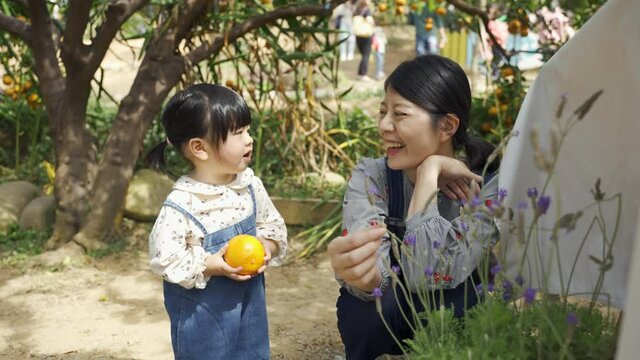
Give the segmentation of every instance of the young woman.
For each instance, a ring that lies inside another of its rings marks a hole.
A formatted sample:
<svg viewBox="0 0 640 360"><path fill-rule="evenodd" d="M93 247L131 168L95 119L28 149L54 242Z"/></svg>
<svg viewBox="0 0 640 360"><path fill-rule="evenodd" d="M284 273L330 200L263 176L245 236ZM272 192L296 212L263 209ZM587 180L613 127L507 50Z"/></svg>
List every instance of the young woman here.
<svg viewBox="0 0 640 360"><path fill-rule="evenodd" d="M479 280L474 273L483 254L497 239L497 230L491 218L481 216L465 224L458 211L462 201L482 202L497 198L497 176L483 180L480 175L493 146L468 134L471 94L468 80L463 70L451 60L435 55L425 55L400 64L385 81L385 96L380 105L378 130L387 152L387 157L376 159L362 159L352 174L343 203L343 236L334 239L329 245L328 253L337 278L342 286L337 303L338 325L348 359L373 359L382 354L400 354L400 350L381 320L373 300L380 297L383 315L397 338L403 339L411 337L411 330L401 313L410 314L408 302L412 299L420 312L422 304L415 298L406 300L400 290L393 288L390 271L396 271L413 293L426 283L430 290L444 288L444 306L454 307L455 316L463 316L465 306L473 306L478 300L470 279ZM392 239L387 232L392 232L406 243L411 254L401 253L399 260L390 251ZM467 237L480 231L487 240L481 243ZM433 306L438 307L441 299L438 289ZM490 173L495 171L497 163L489 167ZM484 182L481 190L475 185Z"/></svg>

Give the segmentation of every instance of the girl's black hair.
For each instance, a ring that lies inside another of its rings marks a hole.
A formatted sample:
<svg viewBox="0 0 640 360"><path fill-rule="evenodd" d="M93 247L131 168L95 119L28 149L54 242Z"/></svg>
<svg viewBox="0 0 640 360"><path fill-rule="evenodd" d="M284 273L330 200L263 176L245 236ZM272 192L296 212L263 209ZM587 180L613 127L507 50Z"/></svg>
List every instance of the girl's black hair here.
<svg viewBox="0 0 640 360"><path fill-rule="evenodd" d="M463 69L452 60L438 55L423 55L401 63L389 76L383 85L386 92L390 86L404 98L428 111L432 117L434 127L448 114L453 114L459 118L459 126L453 138L454 150L464 149L466 156L466 161L471 171L478 174L482 172L489 156L494 151L494 146L479 137L471 136L468 132L471 102L471 92L468 79ZM491 163L488 168L489 173L495 172L499 165L497 160Z"/></svg>
<svg viewBox="0 0 640 360"><path fill-rule="evenodd" d="M177 93L169 100L164 109L161 120L167 136L167 140L160 142L150 150L145 159L145 163L153 169L166 173L166 168L164 156L164 150L170 142L183 157L183 145L193 138L203 138L209 140L216 148L226 141L229 132L250 125L251 121L251 114L247 104L240 95L227 87L211 84L195 84Z"/></svg>

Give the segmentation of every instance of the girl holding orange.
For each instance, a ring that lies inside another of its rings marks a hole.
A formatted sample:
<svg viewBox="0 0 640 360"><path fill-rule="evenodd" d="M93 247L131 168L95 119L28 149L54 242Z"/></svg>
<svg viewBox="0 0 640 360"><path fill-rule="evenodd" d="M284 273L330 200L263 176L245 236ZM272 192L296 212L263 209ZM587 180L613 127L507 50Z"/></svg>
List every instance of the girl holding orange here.
<svg viewBox="0 0 640 360"><path fill-rule="evenodd" d="M198 83L172 96L163 111L162 120L167 139L154 147L147 156L147 162L153 168L164 171L164 150L170 144L193 165L191 173L178 179L163 206L150 235L149 250L151 270L163 278L165 304L170 320L173 351L176 359L269 359L269 343L263 271L268 263L274 266L280 264L287 250L287 234L284 221L272 203L261 181L248 166L252 155L253 141L249 133L251 118L249 108L240 95L225 87ZM264 264L254 274L246 275L241 266L233 268L223 260L230 239L242 234L257 236L264 248Z"/></svg>

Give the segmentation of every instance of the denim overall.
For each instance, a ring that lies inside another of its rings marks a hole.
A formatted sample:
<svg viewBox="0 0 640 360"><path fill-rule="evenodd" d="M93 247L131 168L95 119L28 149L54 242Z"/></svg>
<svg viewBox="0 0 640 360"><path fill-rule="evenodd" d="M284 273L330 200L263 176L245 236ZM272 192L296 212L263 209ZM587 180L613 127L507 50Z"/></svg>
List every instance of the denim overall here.
<svg viewBox="0 0 640 360"><path fill-rule="evenodd" d="M179 285L164 281L165 306L170 319L172 345L176 360L196 359L200 360L219 359L229 360L242 359L270 359L264 280L264 275L260 274L247 281L236 281L223 276L212 277L204 289L187 289ZM208 233L203 225L191 214L175 203L167 200L163 205L171 207L184 214L196 224L205 235L203 245L206 252L215 253L234 236L241 234L256 235L256 205L253 188L249 186L254 211L250 216L238 223L213 233Z"/></svg>

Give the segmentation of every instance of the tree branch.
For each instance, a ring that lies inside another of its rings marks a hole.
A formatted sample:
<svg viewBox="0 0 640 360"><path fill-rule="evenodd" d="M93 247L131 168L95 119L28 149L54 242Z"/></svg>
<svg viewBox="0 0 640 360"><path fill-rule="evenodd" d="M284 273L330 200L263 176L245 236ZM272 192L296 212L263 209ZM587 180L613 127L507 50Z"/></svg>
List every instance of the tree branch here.
<svg viewBox="0 0 640 360"><path fill-rule="evenodd" d="M129 1L123 0L113 0L107 9L105 22L97 29L96 34L89 47L87 72L90 72L90 77L94 74L103 59L118 31L122 25L129 17L147 4L150 0L133 0Z"/></svg>
<svg viewBox="0 0 640 360"><path fill-rule="evenodd" d="M322 6L305 6L278 8L274 10L251 18L241 23L234 26L224 34L220 34L216 36L211 40L200 45L186 55L187 62L191 64L196 64L220 50L225 44L231 43L253 30L282 18L297 16L312 16L317 15L330 16L334 6L345 1L334 1L332 6L326 8Z"/></svg>
<svg viewBox="0 0 640 360"><path fill-rule="evenodd" d="M62 56L65 61L80 61L84 60L77 52L83 45L82 39L89 20L91 5L91 1L79 0L70 0L68 6L65 29L63 33L61 48L63 51Z"/></svg>
<svg viewBox="0 0 640 360"><path fill-rule="evenodd" d="M40 89L50 121L53 122L56 117L51 115L58 113L63 101L63 96L65 89L65 82L58 62L56 45L52 36L53 25L47 9L47 4L42 0L29 0L29 7L31 22L31 41L27 42L32 52L35 63L34 68L34 72L38 77L40 84ZM59 124L54 124L50 123L50 127L56 128ZM57 134L54 130L52 134L54 138Z"/></svg>
<svg viewBox="0 0 640 360"><path fill-rule="evenodd" d="M501 54L509 62L511 55L507 53L507 52L497 40L496 36L493 33L489 28L489 16L487 12L478 7L473 6L463 1L459 0L445 0L449 3L453 5L458 9L466 13L477 16L481 19L485 29L487 32L493 44L496 48Z"/></svg>
<svg viewBox="0 0 640 360"><path fill-rule="evenodd" d="M31 35L31 26L27 23L7 15L0 11L0 28L18 37L29 44Z"/></svg>

